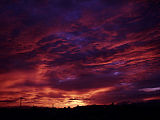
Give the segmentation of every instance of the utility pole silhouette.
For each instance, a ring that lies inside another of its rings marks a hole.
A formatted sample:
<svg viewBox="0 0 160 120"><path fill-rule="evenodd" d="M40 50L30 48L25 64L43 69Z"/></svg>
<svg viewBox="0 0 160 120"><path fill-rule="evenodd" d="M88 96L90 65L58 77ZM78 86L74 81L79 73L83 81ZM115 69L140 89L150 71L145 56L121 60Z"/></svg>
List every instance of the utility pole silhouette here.
<svg viewBox="0 0 160 120"><path fill-rule="evenodd" d="M52 108L54 108L54 104L52 104Z"/></svg>
<svg viewBox="0 0 160 120"><path fill-rule="evenodd" d="M22 97L18 98L20 99L20 107L22 107L22 99L25 99Z"/></svg>

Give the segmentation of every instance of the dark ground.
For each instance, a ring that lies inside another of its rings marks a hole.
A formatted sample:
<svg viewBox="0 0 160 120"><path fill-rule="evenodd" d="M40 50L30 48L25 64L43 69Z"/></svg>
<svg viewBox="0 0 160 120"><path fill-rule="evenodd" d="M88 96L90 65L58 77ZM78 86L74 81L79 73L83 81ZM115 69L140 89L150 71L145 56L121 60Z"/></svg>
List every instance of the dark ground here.
<svg viewBox="0 0 160 120"><path fill-rule="evenodd" d="M17 107L13 108L0 108L0 115L2 119L0 120L147 120L145 119L152 120L160 120L160 101L149 101L151 102L141 103L124 104L118 105L111 105L105 106L101 105L83 106L81 106L73 108L62 108L64 109L48 108L31 107L25 108L26 107L21 108Z"/></svg>

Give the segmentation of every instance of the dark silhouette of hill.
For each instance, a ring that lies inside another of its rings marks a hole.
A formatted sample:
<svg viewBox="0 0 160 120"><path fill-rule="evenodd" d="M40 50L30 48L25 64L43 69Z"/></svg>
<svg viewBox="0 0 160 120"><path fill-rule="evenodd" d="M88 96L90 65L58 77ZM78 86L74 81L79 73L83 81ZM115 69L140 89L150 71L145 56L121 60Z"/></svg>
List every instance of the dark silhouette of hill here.
<svg viewBox="0 0 160 120"><path fill-rule="evenodd" d="M96 105L82 106L78 106L74 108L49 108L31 107L24 107L4 108L0 108L0 117L5 120L143 120L147 119L154 120L159 120L160 118L159 113L160 115L160 101L158 100L154 101L151 101L138 103L126 104L126 103L115 105L114 104L108 105Z"/></svg>

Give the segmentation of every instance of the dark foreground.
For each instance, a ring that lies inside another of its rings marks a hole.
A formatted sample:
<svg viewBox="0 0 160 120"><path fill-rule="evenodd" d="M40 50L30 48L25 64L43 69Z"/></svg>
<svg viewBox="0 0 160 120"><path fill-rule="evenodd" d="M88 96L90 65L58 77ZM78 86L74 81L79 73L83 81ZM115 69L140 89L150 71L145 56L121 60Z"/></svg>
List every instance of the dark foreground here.
<svg viewBox="0 0 160 120"><path fill-rule="evenodd" d="M147 120L145 119L154 120L160 120L160 102L158 101L149 101L151 102L143 103L126 104L120 105L116 105L102 106L96 105L79 107L71 108L55 109L57 108L39 108L35 107L29 108L0 108L0 114L1 120Z"/></svg>

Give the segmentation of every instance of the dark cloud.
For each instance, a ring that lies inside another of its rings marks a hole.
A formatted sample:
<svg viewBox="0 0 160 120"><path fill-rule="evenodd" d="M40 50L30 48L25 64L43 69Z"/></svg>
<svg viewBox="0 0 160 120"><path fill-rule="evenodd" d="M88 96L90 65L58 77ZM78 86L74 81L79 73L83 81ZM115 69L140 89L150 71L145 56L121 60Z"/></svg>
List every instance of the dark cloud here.
<svg viewBox="0 0 160 120"><path fill-rule="evenodd" d="M140 88L144 88L153 87L159 87L160 86L159 79L160 79L159 72L154 72L156 73L147 73L149 74L145 79L135 83L136 86Z"/></svg>
<svg viewBox="0 0 160 120"><path fill-rule="evenodd" d="M15 100L0 100L0 102L5 103L12 103L17 101L17 99Z"/></svg>
<svg viewBox="0 0 160 120"><path fill-rule="evenodd" d="M142 101L146 98L150 98L158 96L160 96L160 91L150 92L150 93L139 91L135 88L129 88L128 86L128 89L124 88L119 88L114 90L110 92L103 92L91 97L91 102L94 103L102 104L106 104L114 102L116 103L129 102L133 102Z"/></svg>
<svg viewBox="0 0 160 120"><path fill-rule="evenodd" d="M160 17L159 2L154 0L149 1L147 0L136 1L122 0L66 0L22 0L20 1L16 0L12 1L2 0L0 2L0 49L0 81L1 85L0 92L1 100L12 98L25 97L26 104L33 103L33 99L36 104L46 106L47 104L47 99L51 101L54 100L57 102L57 106L65 106L68 100L70 105L75 105L74 101L82 105L93 103L98 103L106 104L110 102L117 102L127 100L134 101L142 100L147 98L159 96L159 91L157 91L148 93L142 90L148 88L156 88L160 87L159 81L160 45L159 39L160 35ZM28 89L28 91L24 91L23 88ZM78 98L81 94L82 98Z"/></svg>

